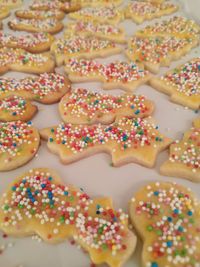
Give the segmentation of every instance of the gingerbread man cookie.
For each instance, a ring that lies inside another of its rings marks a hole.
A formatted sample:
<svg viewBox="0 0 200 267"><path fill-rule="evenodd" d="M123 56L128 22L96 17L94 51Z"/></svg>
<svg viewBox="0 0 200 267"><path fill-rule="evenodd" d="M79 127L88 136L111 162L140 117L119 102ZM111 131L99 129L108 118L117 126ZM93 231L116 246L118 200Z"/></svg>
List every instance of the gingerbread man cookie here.
<svg viewBox="0 0 200 267"><path fill-rule="evenodd" d="M200 117L194 121L193 126L190 130L185 133L181 141L175 141L170 147L170 152L169 159L162 165L160 169L161 173L168 176L172 176L184 178L196 182L200 182Z"/></svg>
<svg viewBox="0 0 200 267"><path fill-rule="evenodd" d="M14 121L10 122L0 122L0 171L7 171L15 169L25 164L32 159L35 155L39 147L40 141L40 137L37 129L33 127L30 122L26 123L21 121Z"/></svg>
<svg viewBox="0 0 200 267"><path fill-rule="evenodd" d="M106 124L111 123L120 115L132 117L146 117L152 114L154 108L154 104L143 96L139 96L130 94L126 94L121 96L115 96L96 93L88 91L85 89L77 89L77 90L67 93L61 100L59 104L59 111L62 118L64 122L68 123L77 124L86 124L101 123Z"/></svg>
<svg viewBox="0 0 200 267"><path fill-rule="evenodd" d="M200 204L190 189L184 187L175 183L161 182L152 183L140 189L135 195L130 202L129 211L132 223L143 240L142 259L142 266L147 267L198 267L200 262Z"/></svg>
<svg viewBox="0 0 200 267"><path fill-rule="evenodd" d="M33 100L45 104L52 104L58 102L71 88L69 80L65 76L55 73L44 73L37 77L29 77L19 80L14 79L10 78L0 78L0 100L10 96L15 95L22 97L29 100Z"/></svg>
<svg viewBox="0 0 200 267"><path fill-rule="evenodd" d="M63 184L60 178L56 172L50 169L42 168L31 170L18 177L14 181L0 199L0 228L8 234L21 237L36 233L45 241L49 243L57 243L73 237L77 243L85 250L89 253L92 261L96 264L106 263L111 267L120 267L127 261L135 249L136 243L136 236L128 228L128 224L127 215L121 210L114 210L111 198L101 198L91 199L84 191L73 186Z"/></svg>
<svg viewBox="0 0 200 267"><path fill-rule="evenodd" d="M14 9L21 6L23 4L23 0L0 0L0 6L3 6L8 8L9 9Z"/></svg>
<svg viewBox="0 0 200 267"><path fill-rule="evenodd" d="M8 8L4 6L1 6L0 4L0 19L3 19L9 16L10 15L10 11L9 8Z"/></svg>
<svg viewBox="0 0 200 267"><path fill-rule="evenodd" d="M125 61L117 61L107 64L101 64L93 60L78 59L73 58L65 60L65 70L68 75L69 79L73 82L96 81L103 82L103 89L108 90L118 88L131 92L141 85L147 82L152 77L148 71L144 70L137 65L133 62L129 63Z"/></svg>
<svg viewBox="0 0 200 267"><path fill-rule="evenodd" d="M150 80L151 86L157 90L165 93L171 96L172 101L177 103L188 107L194 109L200 109L200 58L193 58L193 59L182 65L168 72L163 76L159 77L155 77Z"/></svg>
<svg viewBox="0 0 200 267"><path fill-rule="evenodd" d="M168 147L171 142L171 140L163 135L157 130L158 128L150 119L134 118L129 118L124 117L116 119L116 122L107 126L101 124L89 126L66 124L62 123L57 126L44 129L40 131L42 138L48 141L47 143L49 150L53 153L58 154L63 164L68 164L100 152L108 152L112 157L112 162L114 166L120 166L132 162L140 164L147 167L153 167L155 163L158 153Z"/></svg>
<svg viewBox="0 0 200 267"><path fill-rule="evenodd" d="M59 20L60 20L64 19L65 15L66 14L62 11L55 9L56 10L52 10L54 9L46 11L42 10L37 10L23 9L21 10L17 10L15 13L16 17L23 19L37 19L42 20L52 18Z"/></svg>
<svg viewBox="0 0 200 267"><path fill-rule="evenodd" d="M22 49L5 48L1 48L0 51L0 74L4 73L10 70L22 72L33 73L38 74L46 72L50 72L54 70L55 64L53 58L52 60L49 54L32 54Z"/></svg>

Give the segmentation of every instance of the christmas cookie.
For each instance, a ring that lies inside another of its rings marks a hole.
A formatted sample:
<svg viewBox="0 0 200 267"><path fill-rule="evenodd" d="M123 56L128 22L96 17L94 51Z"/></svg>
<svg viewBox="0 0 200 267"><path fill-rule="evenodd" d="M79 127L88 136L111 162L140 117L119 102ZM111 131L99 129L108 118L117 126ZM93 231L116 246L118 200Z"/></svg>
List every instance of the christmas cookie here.
<svg viewBox="0 0 200 267"><path fill-rule="evenodd" d="M40 10L33 10L27 9L23 9L21 10L17 10L15 13L16 17L18 17L24 19L35 19L42 20L52 18L60 20L64 19L65 15L65 13L61 11L56 9L54 11L53 9L48 11Z"/></svg>
<svg viewBox="0 0 200 267"><path fill-rule="evenodd" d="M65 77L59 74L55 73L44 73L37 77L29 77L19 80L14 79L10 78L0 78L0 100L10 96L15 95L22 97L29 100L33 100L45 104L50 104L58 102L70 89L71 88L69 80Z"/></svg>
<svg viewBox="0 0 200 267"><path fill-rule="evenodd" d="M106 40L102 40L95 37L89 36L91 37L81 36L76 36L68 35L70 36L65 36L65 38L63 39L59 39L54 42L51 47L51 51L54 55L56 59L57 66L61 66L64 62L64 60L72 57L81 58L81 57L86 58L105 57L111 55L118 54L121 50L122 49L113 42Z"/></svg>
<svg viewBox="0 0 200 267"><path fill-rule="evenodd" d="M143 241L142 257L142 266L147 267L198 267L200 262L200 204L190 189L174 183L162 182L155 183L152 183L140 189L135 195L130 202L129 209L131 220L133 224Z"/></svg>
<svg viewBox="0 0 200 267"><path fill-rule="evenodd" d="M32 54L22 49L5 48L1 48L0 51L0 74L2 74L10 70L29 73L33 73L38 74L46 72L50 72L54 70L55 63L54 62L51 58L49 54Z"/></svg>
<svg viewBox="0 0 200 267"><path fill-rule="evenodd" d="M4 6L1 6L0 4L0 19L3 19L9 16L10 14L9 8L8 8Z"/></svg>
<svg viewBox="0 0 200 267"><path fill-rule="evenodd" d="M14 9L21 6L23 3L23 1L21 0L0 0L0 6L4 6L8 8L9 9Z"/></svg>
<svg viewBox="0 0 200 267"><path fill-rule="evenodd" d="M52 43L53 43L54 39L50 34L46 33L36 33L25 35L17 36L0 32L0 46L4 47L13 48L21 48L29 52L34 53L40 53L49 50Z"/></svg>
<svg viewBox="0 0 200 267"><path fill-rule="evenodd" d="M134 117L146 117L152 114L154 108L154 104L143 96L138 96L130 94L127 94L120 96L105 95L88 91L85 89L77 89L77 90L67 93L61 100L59 104L59 111L62 118L64 122L68 123L77 124L86 124L101 123L105 124L112 123L115 119L117 117L121 115L125 116Z"/></svg>
<svg viewBox="0 0 200 267"><path fill-rule="evenodd" d="M116 211L113 206L112 199L107 197L91 199L83 190L70 185L65 185L55 171L45 168L31 170L17 177L0 199L0 227L6 234L22 237L36 233L45 241L52 244L62 242L72 237L82 248L88 252L93 263L97 264L106 263L111 267L119 267L123 265L132 254L135 249L136 243L136 237L128 227L128 216L120 209Z"/></svg>
<svg viewBox="0 0 200 267"><path fill-rule="evenodd" d="M160 17L164 15L168 15L177 11L178 10L178 6L171 3L162 3L160 4L152 2L140 1L134 1L128 5L125 10L125 17L128 18L132 19L135 22L139 24L142 23L147 20L152 20L152 19Z"/></svg>
<svg viewBox="0 0 200 267"><path fill-rule="evenodd" d="M170 152L169 159L162 165L160 169L161 173L168 176L172 176L184 178L196 182L200 182L200 117L194 121L193 126L190 130L185 133L181 141L175 141L170 147Z"/></svg>
<svg viewBox="0 0 200 267"><path fill-rule="evenodd" d="M31 104L31 102L26 100L23 98L19 96L13 95L14 96L9 96L0 101L0 121L6 122L11 121L16 121L18 120L23 121L27 121L31 120L36 113L37 112L37 108L36 106Z"/></svg>
<svg viewBox="0 0 200 267"><path fill-rule="evenodd" d="M185 106L189 107L193 109L200 109L200 58L194 58L186 63L168 72L164 76L158 77L154 77L150 82L151 86L154 88L171 96L172 101Z"/></svg>
<svg viewBox="0 0 200 267"><path fill-rule="evenodd" d="M32 126L30 122L26 123L21 121L15 121L17 122L11 121L13 122L0 122L0 171L7 171L15 169L25 164L32 159L35 155L39 147L40 141L40 137L37 129Z"/></svg>
<svg viewBox="0 0 200 267"><path fill-rule="evenodd" d="M151 77L148 71L142 69L136 64L132 62L129 63L125 61L117 61L107 64L101 64L95 61L91 60L79 59L72 58L65 61L65 70L68 75L69 79L73 82L79 82L96 81L103 82L103 89L107 90L111 89L120 88L127 91L131 92L141 85L147 82Z"/></svg>
<svg viewBox="0 0 200 267"><path fill-rule="evenodd" d="M11 29L20 31L35 32L46 32L51 34L55 34L59 32L64 28L63 23L56 19L51 18L51 19L40 20L36 19L13 19L13 20L8 22L8 25Z"/></svg>
<svg viewBox="0 0 200 267"><path fill-rule="evenodd" d="M173 36L165 36L160 37L154 36L147 37L143 36L133 36L129 41L128 45L128 49L125 54L132 60L138 63L144 64L145 68L149 70L154 73L158 73L161 66L170 66L171 61L179 59L184 55L188 53L191 49L197 46L199 42L199 38L180 38Z"/></svg>
<svg viewBox="0 0 200 267"><path fill-rule="evenodd" d="M63 164L68 164L100 152L108 152L112 157L113 166L120 166L132 162L140 164L147 167L153 167L155 163L158 153L168 147L171 142L171 140L163 135L157 130L158 128L150 119L134 118L129 118L123 117L117 119L116 122L107 126L101 124L89 126L66 124L62 123L57 126L41 130L41 134L42 138L48 141L47 143L49 150L53 153L58 154Z"/></svg>
<svg viewBox="0 0 200 267"><path fill-rule="evenodd" d="M99 38L108 40L113 41L119 43L125 43L126 41L125 37L125 33L123 29L107 23L101 23L93 21L94 22L84 21L77 21L73 23L69 23L65 26L67 27L65 34L69 35L70 33L74 34L79 33L79 34L83 34L86 36L95 36Z"/></svg>

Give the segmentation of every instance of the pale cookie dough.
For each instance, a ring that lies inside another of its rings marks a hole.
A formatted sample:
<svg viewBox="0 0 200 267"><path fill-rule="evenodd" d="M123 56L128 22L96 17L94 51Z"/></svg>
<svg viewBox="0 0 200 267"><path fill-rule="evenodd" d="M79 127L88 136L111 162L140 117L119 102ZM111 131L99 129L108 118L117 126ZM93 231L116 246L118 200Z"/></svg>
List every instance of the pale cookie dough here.
<svg viewBox="0 0 200 267"><path fill-rule="evenodd" d="M10 15L10 11L9 8L8 8L5 6L1 6L1 3L0 6L0 19L3 19L9 16Z"/></svg>
<svg viewBox="0 0 200 267"><path fill-rule="evenodd" d="M13 95L14 96L9 96L0 101L0 121L6 122L11 121L16 121L18 120L23 121L27 121L31 120L38 110L36 106L31 104L31 102L19 96Z"/></svg>
<svg viewBox="0 0 200 267"><path fill-rule="evenodd" d="M143 36L133 36L128 43L128 49L126 52L126 56L137 63L145 64L144 65L145 68L154 73L158 73L161 66L169 66L172 61L179 59L184 55L188 53L191 49L195 47L199 44L199 40L197 37L189 38L180 38L173 36L161 36L163 37L151 36L147 37Z"/></svg>
<svg viewBox="0 0 200 267"><path fill-rule="evenodd" d="M160 16L168 15L177 11L178 10L178 6L168 2L159 4L157 3L141 1L134 1L128 5L125 10L125 17L131 19L138 24L140 24L147 20L151 20L155 18L162 17Z"/></svg>
<svg viewBox="0 0 200 267"><path fill-rule="evenodd" d="M35 19L42 20L52 18L60 20L64 19L65 15L66 14L62 11L55 9L54 11L53 9L48 11L40 10L20 9L22 10L17 10L15 13L16 17L18 17L24 19Z"/></svg>
<svg viewBox="0 0 200 267"><path fill-rule="evenodd" d="M22 49L5 48L1 48L0 51L0 74L6 73L7 72L11 70L15 71L38 74L46 72L52 72L54 69L55 65L54 61L49 54L32 54Z"/></svg>
<svg viewBox="0 0 200 267"><path fill-rule="evenodd" d="M97 57L105 57L111 55L117 54L117 53L121 52L121 47L118 46L113 42L106 40L102 40L95 37L89 36L91 37L81 36L75 36L70 35L64 37L66 38L62 39L58 39L52 44L51 49L52 54L54 54L56 61L57 66L61 66L67 58L68 59L72 57L79 58L89 58L89 59Z"/></svg>
<svg viewBox="0 0 200 267"><path fill-rule="evenodd" d="M92 22L86 21L77 21L73 23L67 23L65 33L65 35L74 34L79 34L87 36L95 36L99 38L108 40L113 41L119 43L125 43L126 41L125 32L123 28L119 27L106 23L101 23L93 21Z"/></svg>
<svg viewBox="0 0 200 267"><path fill-rule="evenodd" d="M193 59L182 65L172 70L167 72L164 76L158 77L153 77L150 81L150 85L157 90L170 95L170 99L174 102L193 109L200 109L200 58L193 58Z"/></svg>
<svg viewBox="0 0 200 267"><path fill-rule="evenodd" d="M138 117L142 118L151 115L154 109L154 104L143 96L139 95L126 94L119 96L114 96L91 92L85 89L75 89L77 90L68 93L62 98L59 104L59 111L62 118L64 122L68 123L77 124L86 124L101 123L105 124L112 123L117 117L121 116Z"/></svg>
<svg viewBox="0 0 200 267"><path fill-rule="evenodd" d="M71 88L70 82L65 76L55 73L44 73L34 77L29 77L19 80L4 77L0 78L0 100L10 96L15 95L22 97L29 100L33 100L45 104L52 104L58 102Z"/></svg>
<svg viewBox="0 0 200 267"><path fill-rule="evenodd" d="M116 61L108 64L102 64L92 60L78 59L72 58L65 61L65 70L68 75L69 79L73 82L80 82L97 81L103 83L103 89L107 90L116 89L121 89L129 92L133 92L139 86L148 82L151 77L150 73L148 71L144 70L138 65L133 62L120 61Z"/></svg>
<svg viewBox="0 0 200 267"><path fill-rule="evenodd" d="M176 183L160 182L156 182L145 186L136 192L129 205L129 212L131 219L133 225L136 229L143 241L142 255L141 256L142 261L141 266L148 267L198 267L200 262L200 202L196 198L191 190Z"/></svg>
<svg viewBox="0 0 200 267"><path fill-rule="evenodd" d="M19 7L22 6L23 2L23 0L0 0L0 6L4 6L8 8L9 9L14 9Z"/></svg>
<svg viewBox="0 0 200 267"><path fill-rule="evenodd" d="M39 53L44 52L50 49L52 42L53 44L54 38L54 37L47 33L41 33L43 32L30 34L25 35L17 36L11 34L7 34L3 32L0 32L0 47L17 48L21 48L29 52L34 53Z"/></svg>
<svg viewBox="0 0 200 267"><path fill-rule="evenodd" d="M33 158L37 152L40 144L40 137L37 129L33 127L30 122L26 123L21 121L13 121L11 122L0 122L0 171L7 171L15 169L25 164Z"/></svg>
<svg viewBox="0 0 200 267"><path fill-rule="evenodd" d="M153 167L155 163L158 153L167 148L171 142L171 140L163 135L157 130L158 128L149 118L145 119L139 118L129 118L123 117L117 119L114 123L107 126L101 124L89 126L66 124L62 123L57 126L41 130L40 132L43 139L47 140L47 146L52 153L58 154L63 164L69 164L84 158L101 152L105 152L111 155L113 166L120 166L131 162L140 164L146 167Z"/></svg>
<svg viewBox="0 0 200 267"><path fill-rule="evenodd" d="M128 216L120 209L115 211L110 197L104 197L92 199L88 194L72 185L65 185L55 171L47 168L39 168L28 171L15 179L2 196L0 200L0 228L7 234L19 237L29 236L34 233L38 235L45 241L52 244L64 242L68 239L73 238L83 249L89 253L92 262L96 264L106 263L111 267L121 267L130 257L135 250L137 239L135 235L128 227Z"/></svg>
<svg viewBox="0 0 200 267"><path fill-rule="evenodd" d="M123 12L116 9L112 7L102 7L98 8L92 7L86 7L88 8L84 8L76 12L72 13L69 14L69 18L81 21L98 21L102 23L108 23L116 25L121 21L125 18L124 17Z"/></svg>
<svg viewBox="0 0 200 267"><path fill-rule="evenodd" d="M169 153L169 159L161 165L160 172L165 175L170 176L181 177L190 180L194 182L200 182L200 117L193 122L193 127L188 131L183 136L182 140L178 141L178 140L171 144Z"/></svg>
<svg viewBox="0 0 200 267"><path fill-rule="evenodd" d="M56 19L52 18L43 20L33 19L23 19L17 18L19 19L14 19L8 22L8 25L11 29L20 31L33 32L44 32L52 34L55 34L59 32L63 29L64 26L63 23Z"/></svg>

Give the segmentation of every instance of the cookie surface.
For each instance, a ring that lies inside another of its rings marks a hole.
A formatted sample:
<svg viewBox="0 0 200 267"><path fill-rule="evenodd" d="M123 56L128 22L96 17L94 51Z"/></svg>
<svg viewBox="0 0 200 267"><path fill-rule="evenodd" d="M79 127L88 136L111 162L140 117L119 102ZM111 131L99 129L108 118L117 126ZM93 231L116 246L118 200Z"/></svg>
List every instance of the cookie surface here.
<svg viewBox="0 0 200 267"><path fill-rule="evenodd" d="M109 6L107 7L113 6L111 7L120 6L118 5L122 4L123 0L82 0L76 1L78 0L73 0L70 2L74 3L72 2L76 3L76 2L80 3L81 7L104 7Z"/></svg>
<svg viewBox="0 0 200 267"><path fill-rule="evenodd" d="M23 0L0 0L0 6L4 6L8 8L9 9L14 9L21 6L23 4Z"/></svg>
<svg viewBox="0 0 200 267"><path fill-rule="evenodd" d="M200 231L199 227L200 223L200 204L191 191L184 187L174 183L158 182L156 183L152 183L140 189L134 196L130 202L129 211L132 223L143 240L142 259L142 266L147 267L176 267L174 266L185 267L190 266L192 267L199 266L200 258Z"/></svg>
<svg viewBox="0 0 200 267"><path fill-rule="evenodd" d="M37 10L23 9L21 10L17 10L15 13L16 17L18 17L24 19L37 19L42 20L52 18L60 20L64 19L65 15L65 13L57 9L53 10L54 9L46 11L42 10Z"/></svg>
<svg viewBox="0 0 200 267"><path fill-rule="evenodd" d="M9 16L10 14L9 8L5 6L1 6L1 3L0 6L0 19L3 19Z"/></svg>
<svg viewBox="0 0 200 267"><path fill-rule="evenodd" d="M89 253L92 261L96 264L106 263L112 267L119 267L124 264L134 251L136 244L136 236L128 228L128 224L127 215L120 210L114 210L111 198L100 198L92 199L81 189L76 188L71 185L68 186L62 183L61 179L56 172L50 169L41 168L31 170L18 177L8 188L0 200L1 209L0 212L0 228L8 234L20 237L30 235L34 233L38 234L43 240L49 243L55 243L62 242L70 238L74 238L77 243Z"/></svg>
<svg viewBox="0 0 200 267"><path fill-rule="evenodd" d="M32 126L31 123L27 123L19 121L13 122L0 122L0 171L7 171L15 169L25 164L33 158L37 152L40 142L40 137L37 129Z"/></svg>

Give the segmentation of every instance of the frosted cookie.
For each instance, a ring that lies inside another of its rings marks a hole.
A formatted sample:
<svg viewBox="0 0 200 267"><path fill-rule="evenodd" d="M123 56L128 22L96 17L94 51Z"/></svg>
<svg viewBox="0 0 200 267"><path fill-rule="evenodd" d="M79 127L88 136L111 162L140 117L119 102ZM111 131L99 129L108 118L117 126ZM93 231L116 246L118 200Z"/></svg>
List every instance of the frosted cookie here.
<svg viewBox="0 0 200 267"><path fill-rule="evenodd" d="M1 6L1 3L0 5L0 19L3 19L9 16L10 14L9 8L5 7L6 6Z"/></svg>
<svg viewBox="0 0 200 267"><path fill-rule="evenodd" d="M171 61L179 59L184 55L188 53L191 49L197 46L199 42L199 38L179 38L172 36L159 37L155 36L150 37L134 36L129 40L128 47L126 54L129 58L137 63L141 63L144 64L145 68L149 70L154 73L158 73L161 66L170 66Z"/></svg>
<svg viewBox="0 0 200 267"><path fill-rule="evenodd" d="M102 7L111 6L113 7L118 6L122 4L123 0L82 0L76 1L78 0L73 0L70 2L74 3L72 2L76 3L77 2L83 7Z"/></svg>
<svg viewBox="0 0 200 267"><path fill-rule="evenodd" d="M78 59L72 58L65 61L65 70L68 75L69 79L73 82L81 82L96 81L103 82L103 89L107 90L119 88L131 92L141 85L147 82L151 77L148 71L144 70L137 65L133 62L117 61L107 64L102 64L92 60Z"/></svg>
<svg viewBox="0 0 200 267"><path fill-rule="evenodd" d="M9 9L14 9L21 6L23 3L23 1L21 0L0 0L0 6L4 6L8 8Z"/></svg>
<svg viewBox="0 0 200 267"><path fill-rule="evenodd" d="M69 14L69 18L83 21L98 21L102 23L108 23L116 25L122 20L124 19L123 13L120 11L112 7L102 7L98 8L92 7L87 7L75 12Z"/></svg>
<svg viewBox="0 0 200 267"><path fill-rule="evenodd" d="M121 96L117 96L107 95L91 92L85 89L77 89L77 90L67 93L61 100L59 104L59 111L62 118L64 122L68 123L77 124L86 124L101 123L105 124L112 123L116 118L120 116L139 117L146 117L152 114L154 108L154 104L143 96L138 96L130 94L126 94Z"/></svg>
<svg viewBox="0 0 200 267"><path fill-rule="evenodd" d="M64 19L65 15L65 13L57 9L53 10L54 9L46 11L42 10L37 10L23 9L21 10L17 10L15 13L16 17L18 17L24 19L35 19L42 20L52 18L60 20Z"/></svg>
<svg viewBox="0 0 200 267"><path fill-rule="evenodd" d="M120 209L115 211L111 198L106 197L91 199L90 196L81 189L76 188L72 185L65 185L55 171L45 168L37 168L29 171L16 178L1 197L0 202L1 207L0 212L0 227L6 234L22 237L31 235L35 233L45 241L52 244L62 242L72 237L84 250L88 252L93 263L97 264L106 263L112 267L119 267L123 265L133 253L135 249L137 238L128 227L128 216Z"/></svg>
<svg viewBox="0 0 200 267"><path fill-rule="evenodd" d="M101 124L89 126L66 124L62 123L57 126L41 130L40 132L43 139L47 140L47 146L52 153L58 154L63 164L69 164L71 163L100 152L108 152L112 157L113 166L120 166L132 162L140 164L147 167L153 167L159 152L167 148L171 142L171 140L163 135L157 130L158 128L155 124L148 119L134 118L128 118L125 117L116 119L116 122L107 126Z"/></svg>
<svg viewBox="0 0 200 267"><path fill-rule="evenodd" d="M132 19L135 22L139 24L142 23L147 20L152 20L152 19L160 17L164 15L168 15L177 11L178 10L178 6L171 3L162 3L160 4L151 2L139 1L134 1L127 6L125 10L125 17L128 18Z"/></svg>
<svg viewBox="0 0 200 267"><path fill-rule="evenodd" d="M59 32L64 28L63 23L56 19L51 18L51 19L40 20L36 19L14 19L8 22L8 25L11 29L20 31L35 32L45 32L53 34L55 34Z"/></svg>
<svg viewBox="0 0 200 267"><path fill-rule="evenodd" d="M84 21L77 21L73 23L67 23L66 28L65 34L68 35L71 33L74 34L83 34L86 36L95 36L99 38L108 40L113 41L119 43L124 43L126 42L125 33L124 29L115 26L107 23L101 23L93 21L94 22Z"/></svg>
<svg viewBox="0 0 200 267"><path fill-rule="evenodd" d="M86 58L105 57L111 55L118 54L121 50L122 49L113 42L106 40L102 40L95 37L89 36L91 37L77 36L70 36L69 34L68 38L66 35L64 39L59 39L54 42L51 47L51 52L54 54L56 61L57 66L61 66L64 62L64 60L72 57L81 58L81 57Z"/></svg>
<svg viewBox="0 0 200 267"><path fill-rule="evenodd" d="M68 79L62 75L55 73L44 73L34 77L29 77L19 80L4 77L0 78L0 100L10 96L15 95L22 97L29 100L33 100L45 104L52 104L57 102L71 89L70 83Z"/></svg>
<svg viewBox="0 0 200 267"><path fill-rule="evenodd" d="M184 178L190 180L194 182L200 182L200 118L194 121L193 126L190 130L185 133L181 141L176 141L170 146L170 150L169 159L162 165L160 169L161 173L168 176L172 176Z"/></svg>
<svg viewBox="0 0 200 267"><path fill-rule="evenodd" d="M200 204L190 189L174 183L162 182L158 182L156 183L152 183L140 189L131 200L129 206L129 211L132 223L143 240L142 259L141 265L145 267L198 267L200 262Z"/></svg>
<svg viewBox="0 0 200 267"><path fill-rule="evenodd" d="M0 46L2 47L15 48L21 48L29 52L34 53L39 53L44 52L50 49L50 47L54 40L54 37L47 33L36 33L25 35L17 36L9 34L3 33L5 32L0 32Z"/></svg>
<svg viewBox="0 0 200 267"><path fill-rule="evenodd" d="M40 137L37 129L33 127L31 123L25 123L20 121L12 122L0 122L0 171L7 171L15 169L25 164L32 159L35 155L39 147L40 141Z"/></svg>
<svg viewBox="0 0 200 267"><path fill-rule="evenodd" d="M32 54L22 49L2 48L0 50L0 74L2 74L10 70L29 73L33 73L38 74L46 72L50 72L54 70L55 64L53 60L51 58L49 54Z"/></svg>
<svg viewBox="0 0 200 267"><path fill-rule="evenodd" d="M153 77L150 81L151 86L157 90L165 93L170 95L172 101L177 103L188 107L194 109L200 109L200 58L194 58L186 63L168 72L164 76L158 77Z"/></svg>
<svg viewBox="0 0 200 267"><path fill-rule="evenodd" d="M31 104L31 102L26 100L23 98L19 96L13 95L15 96L9 96L2 100L0 100L0 121L6 122L11 121L16 121L18 120L23 121L27 121L31 120L36 113L37 112L37 108L36 106Z"/></svg>

